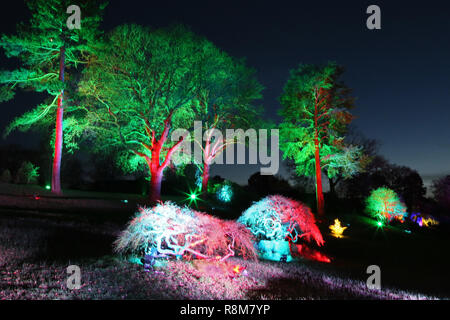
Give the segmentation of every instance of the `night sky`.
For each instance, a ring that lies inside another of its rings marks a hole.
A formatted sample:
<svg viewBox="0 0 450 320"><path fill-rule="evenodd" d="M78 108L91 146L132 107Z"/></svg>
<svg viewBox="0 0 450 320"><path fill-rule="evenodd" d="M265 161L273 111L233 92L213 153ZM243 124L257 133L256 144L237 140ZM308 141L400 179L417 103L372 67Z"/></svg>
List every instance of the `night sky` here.
<svg viewBox="0 0 450 320"><path fill-rule="evenodd" d="M291 70L300 63L323 63L333 60L347 68L344 79L357 98L357 106L353 112L358 118L353 122L366 137L377 139L381 144L380 153L393 163L409 166L421 174L426 184L434 177L450 173L450 6L447 1L428 1L424 2L406 1L292 1L248 2L210 1L206 2L184 1L126 1L112 0L105 13L104 28L108 30L122 23L135 23L159 27L179 22L186 24L235 57L246 57L248 65L257 69L259 79L265 87L264 98L260 103L266 108L266 117L278 120L277 111L280 106L277 100ZM39 97L34 94L19 94L15 100L1 105L2 114L0 124L1 130L15 117L39 102ZM4 3L0 14L2 34L14 32L16 22L29 20L25 5L18 2L7 7ZM219 174L236 182L245 183L249 175L258 170L258 166L237 165L233 166L215 165L212 174ZM366 26L366 8L372 3L381 7L382 30L368 30ZM38 139L31 133L15 133L0 144L18 143L31 147L38 147ZM10 68L15 65L0 53L0 69Z"/></svg>

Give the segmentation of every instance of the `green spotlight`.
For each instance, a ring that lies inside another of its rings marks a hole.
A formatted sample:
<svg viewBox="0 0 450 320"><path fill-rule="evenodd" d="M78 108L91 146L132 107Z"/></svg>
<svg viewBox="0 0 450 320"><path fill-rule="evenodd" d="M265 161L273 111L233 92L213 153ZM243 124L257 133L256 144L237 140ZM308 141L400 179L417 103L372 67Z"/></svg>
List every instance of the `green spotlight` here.
<svg viewBox="0 0 450 320"><path fill-rule="evenodd" d="M378 227L383 227L383 223L380 221L378 221L377 224Z"/></svg>
<svg viewBox="0 0 450 320"><path fill-rule="evenodd" d="M194 203L196 207L197 205L197 201L200 200L199 195L194 191L190 190L190 193L186 193L187 197L187 199L185 200L189 201L189 205L192 205L190 204Z"/></svg>
<svg viewBox="0 0 450 320"><path fill-rule="evenodd" d="M51 186L50 185L46 185L45 188L46 190L50 190L51 188Z"/></svg>

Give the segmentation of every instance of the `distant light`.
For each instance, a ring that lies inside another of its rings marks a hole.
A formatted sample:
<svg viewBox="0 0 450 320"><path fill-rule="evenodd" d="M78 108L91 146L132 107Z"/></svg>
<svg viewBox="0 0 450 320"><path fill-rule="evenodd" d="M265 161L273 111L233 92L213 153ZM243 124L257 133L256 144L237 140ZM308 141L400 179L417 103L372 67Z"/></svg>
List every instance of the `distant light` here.
<svg viewBox="0 0 450 320"><path fill-rule="evenodd" d="M50 190L51 188L51 186L50 185L46 185L45 188L46 190Z"/></svg>
<svg viewBox="0 0 450 320"><path fill-rule="evenodd" d="M412 232L409 230L403 230L407 233L410 234Z"/></svg>
<svg viewBox="0 0 450 320"><path fill-rule="evenodd" d="M194 192L193 194L190 195L191 200L196 200L197 196Z"/></svg>
<svg viewBox="0 0 450 320"><path fill-rule="evenodd" d="M378 221L377 224L378 227L382 227L383 225L384 224L380 221Z"/></svg>
<svg viewBox="0 0 450 320"><path fill-rule="evenodd" d="M128 203L128 200L126 199L121 201L124 203Z"/></svg>

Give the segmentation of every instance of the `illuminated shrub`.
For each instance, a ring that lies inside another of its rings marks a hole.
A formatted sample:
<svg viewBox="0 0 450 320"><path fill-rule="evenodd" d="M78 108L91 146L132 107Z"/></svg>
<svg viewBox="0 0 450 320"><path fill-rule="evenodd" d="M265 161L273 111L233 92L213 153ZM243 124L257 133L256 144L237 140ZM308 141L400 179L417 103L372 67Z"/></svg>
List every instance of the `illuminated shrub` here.
<svg viewBox="0 0 450 320"><path fill-rule="evenodd" d="M180 207L168 201L157 205L152 208L140 208L134 219L130 221L127 227L121 234L114 244L116 253L132 253L140 255L151 253L154 247L159 254L181 257L188 259L195 258L215 258L225 261L229 256L239 255L245 258L255 258L256 254L253 244L253 235L243 225L233 221L225 221L200 212L195 211L185 207Z"/></svg>
<svg viewBox="0 0 450 320"><path fill-rule="evenodd" d="M36 184L39 177L39 172L38 174L39 167L35 166L30 162L28 161L24 161L16 174L15 183L20 184Z"/></svg>
<svg viewBox="0 0 450 320"><path fill-rule="evenodd" d="M266 197L255 203L245 211L238 221L248 227L258 240L288 240L294 242L303 239L309 242L314 240L320 247L324 242L321 233L316 224L314 216L309 207L300 202L278 195L273 195Z"/></svg>
<svg viewBox="0 0 450 320"><path fill-rule="evenodd" d="M377 219L389 222L395 219L400 221L404 221L404 217L407 215L406 211L406 207L400 200L397 194L392 190L387 188L382 187L372 191L370 195L366 201L366 211L373 217Z"/></svg>
<svg viewBox="0 0 450 320"><path fill-rule="evenodd" d="M223 184L217 189L216 194L217 199L222 202L230 202L233 196L233 191L232 187L228 184Z"/></svg>

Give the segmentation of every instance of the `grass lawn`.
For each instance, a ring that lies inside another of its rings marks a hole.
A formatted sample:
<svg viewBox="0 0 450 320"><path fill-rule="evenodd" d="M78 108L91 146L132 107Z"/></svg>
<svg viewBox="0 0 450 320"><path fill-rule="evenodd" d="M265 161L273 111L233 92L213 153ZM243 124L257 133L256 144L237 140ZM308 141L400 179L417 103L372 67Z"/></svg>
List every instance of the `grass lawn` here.
<svg viewBox="0 0 450 320"><path fill-rule="evenodd" d="M163 260L152 272L144 272L142 266L112 253L112 243L133 213L134 208L124 206L115 212L98 212L94 207L76 212L31 210L0 209L0 298L5 299L417 299L450 297L449 277L445 275L450 263L446 253L450 244L444 226L436 230L413 229L411 233L404 232L405 226L378 229L369 218L350 216L339 217L345 224L350 224L343 240L330 237L327 222L321 227L326 243L320 250L332 258L332 262L328 264L305 260L289 263L262 261L245 261L239 258L230 258L228 267L196 261ZM367 278L366 267L372 264L380 265L381 271L382 291L368 290L365 284ZM82 287L78 290L69 290L66 285L67 278L66 267L73 264L81 267ZM233 277L229 270L238 264L246 268L245 274ZM330 222L336 217L328 216Z"/></svg>

